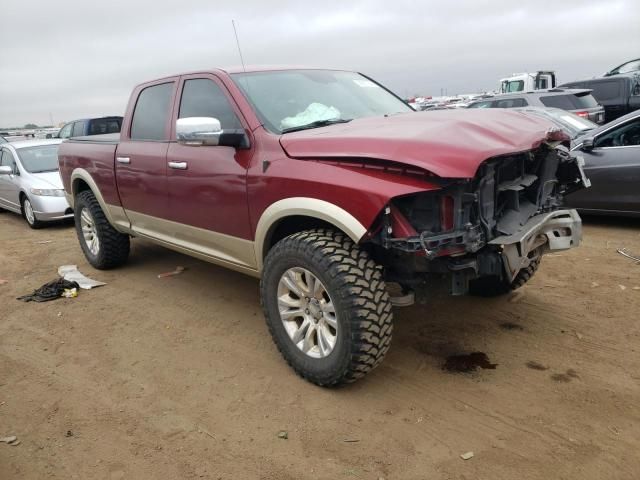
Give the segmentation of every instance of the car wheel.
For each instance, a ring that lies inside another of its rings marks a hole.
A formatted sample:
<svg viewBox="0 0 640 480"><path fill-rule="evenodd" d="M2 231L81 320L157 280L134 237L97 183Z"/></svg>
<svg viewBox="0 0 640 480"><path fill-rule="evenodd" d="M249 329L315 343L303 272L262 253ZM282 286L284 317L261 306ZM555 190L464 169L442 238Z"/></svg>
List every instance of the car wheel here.
<svg viewBox="0 0 640 480"><path fill-rule="evenodd" d="M472 280L469 284L469 294L484 297L493 297L506 294L521 287L530 280L538 269L541 261L542 255L539 250L534 250L530 255L530 263L527 267L520 270L512 282L506 282L503 278L495 276L482 277Z"/></svg>
<svg viewBox="0 0 640 480"><path fill-rule="evenodd" d="M270 333L278 348L289 365L302 377L320 386L335 386L356 381L380 364L389 348L392 336L392 308L381 271L369 256L343 234L329 230L312 230L294 234L278 242L266 256L261 283L261 299Z"/></svg>
<svg viewBox="0 0 640 480"><path fill-rule="evenodd" d="M23 196L22 201L22 213L24 218L29 226L33 229L37 229L41 228L44 224L36 218L32 205L28 197Z"/></svg>
<svg viewBox="0 0 640 480"><path fill-rule="evenodd" d="M93 193L87 190L82 192L76 196L75 201L74 215L76 232L83 252L91 265L98 269L107 269L116 267L125 263L128 258L130 247L130 240L128 235L121 233L114 229L108 221L99 203Z"/></svg>

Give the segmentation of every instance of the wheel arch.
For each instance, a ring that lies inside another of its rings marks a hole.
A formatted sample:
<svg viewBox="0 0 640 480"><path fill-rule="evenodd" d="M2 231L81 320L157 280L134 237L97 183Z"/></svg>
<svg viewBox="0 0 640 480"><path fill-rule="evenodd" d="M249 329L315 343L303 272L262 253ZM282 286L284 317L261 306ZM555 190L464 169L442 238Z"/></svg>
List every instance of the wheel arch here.
<svg viewBox="0 0 640 480"><path fill-rule="evenodd" d="M348 212L340 207L324 200L302 197L294 197L278 201L269 206L261 215L256 228L255 240L256 258L258 270L262 270L264 259L272 246L283 238L296 232L312 228L327 227L336 229L344 233L356 243L365 235L366 229L364 225Z"/></svg>

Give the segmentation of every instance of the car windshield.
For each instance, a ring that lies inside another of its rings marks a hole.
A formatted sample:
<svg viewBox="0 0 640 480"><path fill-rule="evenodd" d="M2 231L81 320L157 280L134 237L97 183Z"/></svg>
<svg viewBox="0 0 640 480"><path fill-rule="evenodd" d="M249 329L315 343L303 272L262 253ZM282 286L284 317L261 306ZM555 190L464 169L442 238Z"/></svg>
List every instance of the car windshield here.
<svg viewBox="0 0 640 480"><path fill-rule="evenodd" d="M59 170L58 169L58 159L57 155L58 149L58 143L53 145L46 145L21 148L17 150L20 159L25 170L31 173L39 173Z"/></svg>
<svg viewBox="0 0 640 480"><path fill-rule="evenodd" d="M384 88L360 74L351 72L316 70L286 70L232 74L233 79L251 103L260 119L268 130L279 134L301 129L321 127L334 123L339 123L359 118L409 112L414 112L410 106Z"/></svg>

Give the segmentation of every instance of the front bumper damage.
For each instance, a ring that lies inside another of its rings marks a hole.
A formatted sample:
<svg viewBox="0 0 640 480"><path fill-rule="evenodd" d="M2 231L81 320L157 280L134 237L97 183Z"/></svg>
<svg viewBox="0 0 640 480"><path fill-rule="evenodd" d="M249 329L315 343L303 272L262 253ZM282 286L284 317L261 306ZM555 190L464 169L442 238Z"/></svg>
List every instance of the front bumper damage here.
<svg viewBox="0 0 640 480"><path fill-rule="evenodd" d="M537 250L541 254L552 251L566 250L578 246L582 238L582 225L581 220L576 210L560 210L535 216L528 220L521 230L512 235L501 236L491 240L488 244L499 246L504 267L506 278L512 281L521 269L528 267L531 261L530 254Z"/></svg>

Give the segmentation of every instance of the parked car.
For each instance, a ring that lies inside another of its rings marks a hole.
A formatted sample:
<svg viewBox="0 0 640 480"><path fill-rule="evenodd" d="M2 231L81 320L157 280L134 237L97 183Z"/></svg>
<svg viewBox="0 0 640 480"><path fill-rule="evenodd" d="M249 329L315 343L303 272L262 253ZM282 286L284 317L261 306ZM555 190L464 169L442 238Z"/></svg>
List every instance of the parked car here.
<svg viewBox="0 0 640 480"><path fill-rule="evenodd" d="M597 124L589 120L562 109L542 107L521 107L513 110L527 114L545 118L564 130L569 136L573 140L597 128Z"/></svg>
<svg viewBox="0 0 640 480"><path fill-rule="evenodd" d="M109 116L109 117L75 120L64 125L56 135L52 134L47 138L60 138L64 139L69 138L93 135L119 133L122 125L122 116Z"/></svg>
<svg viewBox="0 0 640 480"><path fill-rule="evenodd" d="M640 109L603 126L602 126L576 139L573 150L583 156L585 161L585 171L592 184L591 188L573 193L566 198L566 204L588 213L628 216L640 216Z"/></svg>
<svg viewBox="0 0 640 480"><path fill-rule="evenodd" d="M640 72L640 58L638 59L631 60L607 72L602 76L606 77L611 76L619 74L635 72Z"/></svg>
<svg viewBox="0 0 640 480"><path fill-rule="evenodd" d="M58 167L57 153L61 140L53 139L25 140L2 144L0 150L0 208L15 212L22 215L31 228L40 228L47 222L73 217L73 212L65 197Z"/></svg>
<svg viewBox="0 0 640 480"><path fill-rule="evenodd" d="M640 108L640 72L623 74L621 73L616 75L566 83L561 87L572 88L587 88L592 90L594 96L600 104L604 106L605 112L605 121L610 122L630 112Z"/></svg>
<svg viewBox="0 0 640 480"><path fill-rule="evenodd" d="M597 102L588 89L573 89L553 88L555 89L540 90L529 92L513 94L502 94L496 95L493 99L483 100L471 103L467 108L511 108L531 106L559 108L570 112L599 124L604 123L604 108Z"/></svg>
<svg viewBox="0 0 640 480"><path fill-rule="evenodd" d="M547 121L504 110L415 112L396 95L362 74L344 71L300 69L248 70L216 70L168 77L140 85L132 93L120 134L66 140L60 147L59 161L67 198L75 210L76 229L83 253L94 268L115 268L128 260L131 236L146 238L172 249L261 278L261 298L271 335L288 363L305 379L327 387L357 380L380 363L389 348L392 331L392 303L384 282L398 282L405 290L447 277L452 293L503 294L521 286L534 274L544 253L576 247L581 241L581 220L575 211L558 208L563 196L584 184L579 161L568 153L568 136ZM411 303L409 293L395 302Z"/></svg>
<svg viewBox="0 0 640 480"><path fill-rule="evenodd" d="M4 143L8 143L6 139L5 140L4 136L0 135L0 144Z"/></svg>

